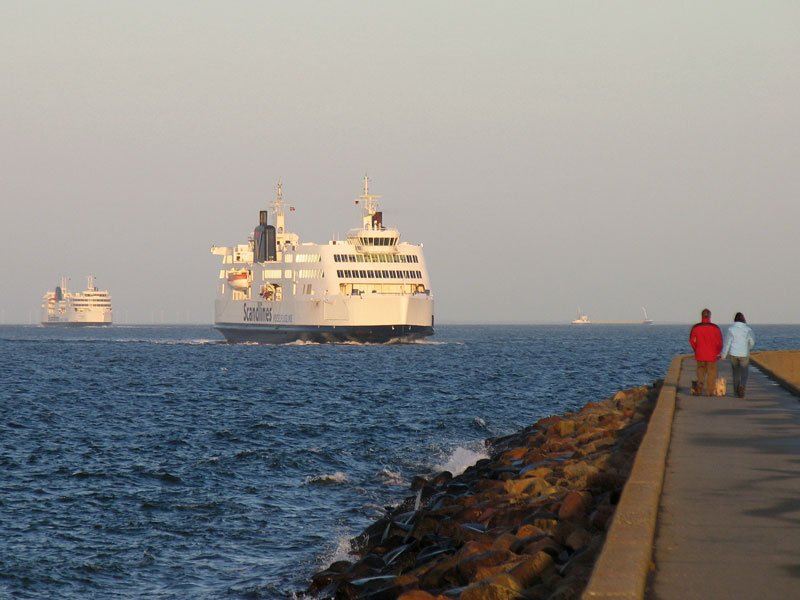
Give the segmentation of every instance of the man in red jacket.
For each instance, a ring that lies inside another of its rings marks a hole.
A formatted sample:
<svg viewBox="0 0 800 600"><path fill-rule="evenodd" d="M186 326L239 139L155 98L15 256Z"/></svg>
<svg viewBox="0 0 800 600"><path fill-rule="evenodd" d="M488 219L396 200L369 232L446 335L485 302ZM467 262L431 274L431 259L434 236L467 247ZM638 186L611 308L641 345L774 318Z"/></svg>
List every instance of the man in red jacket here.
<svg viewBox="0 0 800 600"><path fill-rule="evenodd" d="M717 375L717 362L723 346L723 340L720 328L715 324L711 322L711 312L706 307L701 314L701 321L692 327L689 338L690 345L694 351L697 367L697 386L695 391L696 395L702 395L705 389L707 395L712 395L714 385Z"/></svg>

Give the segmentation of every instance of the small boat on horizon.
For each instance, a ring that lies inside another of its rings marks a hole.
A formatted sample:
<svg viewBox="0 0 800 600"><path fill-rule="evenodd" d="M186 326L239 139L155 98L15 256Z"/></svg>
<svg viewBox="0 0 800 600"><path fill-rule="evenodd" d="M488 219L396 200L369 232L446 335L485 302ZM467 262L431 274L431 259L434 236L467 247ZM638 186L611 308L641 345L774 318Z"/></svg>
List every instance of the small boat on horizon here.
<svg viewBox="0 0 800 600"><path fill-rule="evenodd" d="M644 317L642 324L649 325L653 324L654 322L652 319L648 318L648 316L645 307L641 307Z"/></svg>
<svg viewBox="0 0 800 600"><path fill-rule="evenodd" d="M578 308L577 318L570 323L573 324L592 324L587 314L582 314L580 308Z"/></svg>

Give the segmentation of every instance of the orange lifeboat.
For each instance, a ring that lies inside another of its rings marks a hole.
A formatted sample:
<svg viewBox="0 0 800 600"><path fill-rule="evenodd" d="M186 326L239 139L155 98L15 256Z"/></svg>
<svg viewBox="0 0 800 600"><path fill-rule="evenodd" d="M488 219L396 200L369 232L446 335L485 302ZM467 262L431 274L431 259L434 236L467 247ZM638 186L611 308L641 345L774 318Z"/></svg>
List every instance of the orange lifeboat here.
<svg viewBox="0 0 800 600"><path fill-rule="evenodd" d="M235 271L227 274L227 282L230 287L237 290L245 290L249 288L249 275L247 271Z"/></svg>

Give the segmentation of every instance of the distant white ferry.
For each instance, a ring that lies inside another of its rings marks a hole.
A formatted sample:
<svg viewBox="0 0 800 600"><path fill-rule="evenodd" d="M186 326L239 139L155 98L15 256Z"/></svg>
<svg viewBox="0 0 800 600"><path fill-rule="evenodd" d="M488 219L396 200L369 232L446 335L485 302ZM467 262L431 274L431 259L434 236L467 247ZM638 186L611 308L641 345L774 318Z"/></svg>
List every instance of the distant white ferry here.
<svg viewBox="0 0 800 600"><path fill-rule="evenodd" d="M361 226L348 232L347 240L335 240L322 244L300 242L298 235L286 230L282 185L278 183L277 194L271 208L273 224L268 223L268 210L260 211L258 225L248 243L230 247L212 247L211 252L222 257L215 307L215 326L229 342L281 343L294 341L335 342L348 341L369 342L408 341L434 334L433 298L421 244L401 243L399 230L384 226L382 212L378 210L378 196L369 193L369 180L365 175L363 193L355 202L361 206Z"/></svg>
<svg viewBox="0 0 800 600"><path fill-rule="evenodd" d="M111 296L107 290L99 290L95 285L94 276L87 276L87 289L82 292L70 292L67 288L67 278L62 276L61 285L56 286L55 290L46 292L43 298L41 323L45 325L110 325L112 321L112 309Z"/></svg>

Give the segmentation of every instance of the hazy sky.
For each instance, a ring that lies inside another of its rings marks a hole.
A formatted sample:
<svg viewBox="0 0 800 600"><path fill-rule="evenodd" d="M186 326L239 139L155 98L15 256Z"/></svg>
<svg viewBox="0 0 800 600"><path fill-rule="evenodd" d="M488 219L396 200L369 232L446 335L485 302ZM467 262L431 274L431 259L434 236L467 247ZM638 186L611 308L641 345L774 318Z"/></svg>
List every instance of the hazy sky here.
<svg viewBox="0 0 800 600"><path fill-rule="evenodd" d="M405 241L424 242L439 322L567 322L580 307L594 319L637 319L642 305L656 321L694 322L705 305L724 323L739 309L753 322L800 322L800 278L797 273L800 179L800 2L780 2L389 2L29 1L0 1L0 248L4 257L0 289L0 322L37 322L42 294L66 274L79 289L90 272L113 294L116 322L211 322L219 259L208 247L244 242L282 178L287 202L297 207L288 224L305 241L326 241L359 224L354 202L366 171L382 201L386 224L399 227Z"/></svg>

